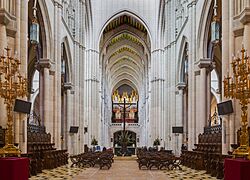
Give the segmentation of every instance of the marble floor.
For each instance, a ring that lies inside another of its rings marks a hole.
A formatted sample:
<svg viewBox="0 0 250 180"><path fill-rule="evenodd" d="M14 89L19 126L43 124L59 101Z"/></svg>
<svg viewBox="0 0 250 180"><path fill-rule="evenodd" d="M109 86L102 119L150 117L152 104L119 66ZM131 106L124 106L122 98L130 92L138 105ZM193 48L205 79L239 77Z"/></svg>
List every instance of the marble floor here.
<svg viewBox="0 0 250 180"><path fill-rule="evenodd" d="M97 167L91 168L82 168L74 167L72 168L68 165L64 166L51 170L43 170L43 173L41 173L36 176L32 176L29 180L47 180L45 179L54 180L80 180L84 179L93 180L184 180L188 179L199 180L212 180L216 178L210 176L203 171L197 171L186 167L182 167L182 170L139 170L137 162L134 160L127 160L115 159L115 160L112 166L109 170L105 169L101 170Z"/></svg>

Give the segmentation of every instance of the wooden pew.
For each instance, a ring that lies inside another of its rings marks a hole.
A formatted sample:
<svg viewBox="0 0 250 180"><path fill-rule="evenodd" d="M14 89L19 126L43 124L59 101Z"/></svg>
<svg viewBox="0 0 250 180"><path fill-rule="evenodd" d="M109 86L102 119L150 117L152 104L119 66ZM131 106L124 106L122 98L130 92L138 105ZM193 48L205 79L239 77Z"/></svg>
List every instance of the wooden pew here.
<svg viewBox="0 0 250 180"><path fill-rule="evenodd" d="M107 167L109 170L114 161L113 159L114 155L112 151L105 151L101 152L87 152L76 155L69 156L72 163L71 167L75 166L82 167L93 167L96 165L98 165L100 168L101 170L103 167Z"/></svg>
<svg viewBox="0 0 250 180"><path fill-rule="evenodd" d="M200 134L198 137L198 144L194 144L196 148L191 151L183 150L181 156L182 161L182 165L195 169L200 170L206 170L206 173L211 174L211 176L213 176L221 179L224 175L223 170L225 157L231 157L227 155L222 155L222 135L221 126L214 126L216 127L212 127L204 128L204 133Z"/></svg>
<svg viewBox="0 0 250 180"><path fill-rule="evenodd" d="M30 169L30 173L31 175L35 175L38 173L42 172L43 169L52 169L62 165L64 165L68 163L68 155L67 150L56 150L56 148L54 148L55 143L51 143L51 137L50 133L46 133L45 127L43 126L38 126L30 125L29 123L28 128L28 156L30 159L31 164Z"/></svg>

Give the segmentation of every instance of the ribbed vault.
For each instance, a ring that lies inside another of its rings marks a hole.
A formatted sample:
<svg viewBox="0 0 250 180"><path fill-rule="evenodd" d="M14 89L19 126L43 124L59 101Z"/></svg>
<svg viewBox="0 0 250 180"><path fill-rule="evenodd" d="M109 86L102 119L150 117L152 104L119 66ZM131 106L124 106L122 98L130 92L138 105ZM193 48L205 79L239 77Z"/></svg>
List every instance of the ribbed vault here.
<svg viewBox="0 0 250 180"><path fill-rule="evenodd" d="M148 57L150 57L150 43L147 30L138 20L131 16L127 15L123 15L116 18L109 23L104 30L101 40L100 45L101 58L101 62L103 69L103 79L105 83L106 92L109 95L121 85L126 84L130 86L135 88L138 92L144 88L142 83L146 82L145 78L147 73L148 65Z"/></svg>

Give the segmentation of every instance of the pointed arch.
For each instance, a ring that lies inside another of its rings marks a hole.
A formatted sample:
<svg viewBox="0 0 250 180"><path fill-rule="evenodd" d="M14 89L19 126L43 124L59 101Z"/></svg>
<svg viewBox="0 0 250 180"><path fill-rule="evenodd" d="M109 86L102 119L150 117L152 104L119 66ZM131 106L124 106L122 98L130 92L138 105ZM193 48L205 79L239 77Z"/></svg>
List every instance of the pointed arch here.
<svg viewBox="0 0 250 180"><path fill-rule="evenodd" d="M126 85L130 86L134 89L138 91L138 88L136 86L131 80L127 79L122 79L124 80L120 81L115 85L114 86L112 89L112 93L113 92L119 87L125 84Z"/></svg>
<svg viewBox="0 0 250 180"><path fill-rule="evenodd" d="M198 47L199 50L198 53L199 56L197 57L207 57L207 45L206 43L208 38L208 34L209 28L207 28L208 26L208 19L210 19L212 15L212 12L211 14L210 10L212 3L212 1L210 0L204 0L203 7L202 6L202 11L200 20L198 30L197 42L199 42Z"/></svg>
<svg viewBox="0 0 250 180"><path fill-rule="evenodd" d="M158 39L162 42L160 43L164 43L165 37L165 32L164 34L165 30L165 2L164 0L160 0L159 6L158 17Z"/></svg>
<svg viewBox="0 0 250 180"><path fill-rule="evenodd" d="M152 38L151 31L148 26L146 22L143 18L140 17L136 14L131 11L127 10L124 10L120 11L111 15L108 19L103 25L99 33L98 41L97 41L100 45L102 34L103 36L103 33L108 24L118 17L121 16L125 15L130 16L136 19L137 20L144 26L147 31L149 38L150 43L149 41L150 47L151 45L151 40Z"/></svg>
<svg viewBox="0 0 250 180"><path fill-rule="evenodd" d="M40 8L43 22L44 28L44 36L42 36L43 40L43 58L48 58L50 59L53 53L53 48L51 48L51 45L53 45L52 30L51 26L50 17L49 15L47 6L45 0L38 0L38 4Z"/></svg>
<svg viewBox="0 0 250 180"><path fill-rule="evenodd" d="M67 66L66 68L68 69L68 73L69 73L67 77L68 78L68 82L73 82L72 71L73 62L72 61L72 55L70 49L68 38L69 37L65 36L62 41L62 42L64 45L67 58Z"/></svg>
<svg viewBox="0 0 250 180"><path fill-rule="evenodd" d="M178 82L176 83L180 82L184 82L183 78L182 80L183 76L183 69L184 59L185 61L184 57L184 53L185 49L188 45L188 41L186 36L183 36L181 41L179 53L177 67L177 80Z"/></svg>

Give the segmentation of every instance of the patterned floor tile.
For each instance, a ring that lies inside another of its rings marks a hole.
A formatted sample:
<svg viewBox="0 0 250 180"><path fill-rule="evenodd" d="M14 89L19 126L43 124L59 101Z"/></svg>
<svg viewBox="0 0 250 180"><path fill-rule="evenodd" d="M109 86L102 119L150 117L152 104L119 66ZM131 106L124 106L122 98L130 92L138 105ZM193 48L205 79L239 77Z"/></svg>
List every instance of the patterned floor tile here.
<svg viewBox="0 0 250 180"><path fill-rule="evenodd" d="M216 178L212 177L204 171L198 171L181 165L182 170L177 169L171 170L139 170L136 162L131 161L127 161L115 160L115 162L112 166L110 170L99 170L99 168L81 168L75 167L71 168L70 165L63 166L52 170L43 170L43 173L41 173L36 176L32 176L29 180L70 180L74 179L75 180L81 179L110 180L121 180L125 179L138 180L149 180L153 179L162 180L160 179L169 180L216 180Z"/></svg>
<svg viewBox="0 0 250 180"><path fill-rule="evenodd" d="M80 173L84 171L85 169L86 168L81 168L75 167L71 168L70 165L66 165L50 170L43 170L43 172L35 176L33 176L30 178L28 179L33 180L65 180L69 180L76 176Z"/></svg>
<svg viewBox="0 0 250 180"><path fill-rule="evenodd" d="M164 170L164 173L169 177L174 180L193 179L191 180L216 180L216 178L211 176L208 174L205 173L207 172L203 170L201 171L196 170L183 166L181 166L182 170L177 169L171 170Z"/></svg>

